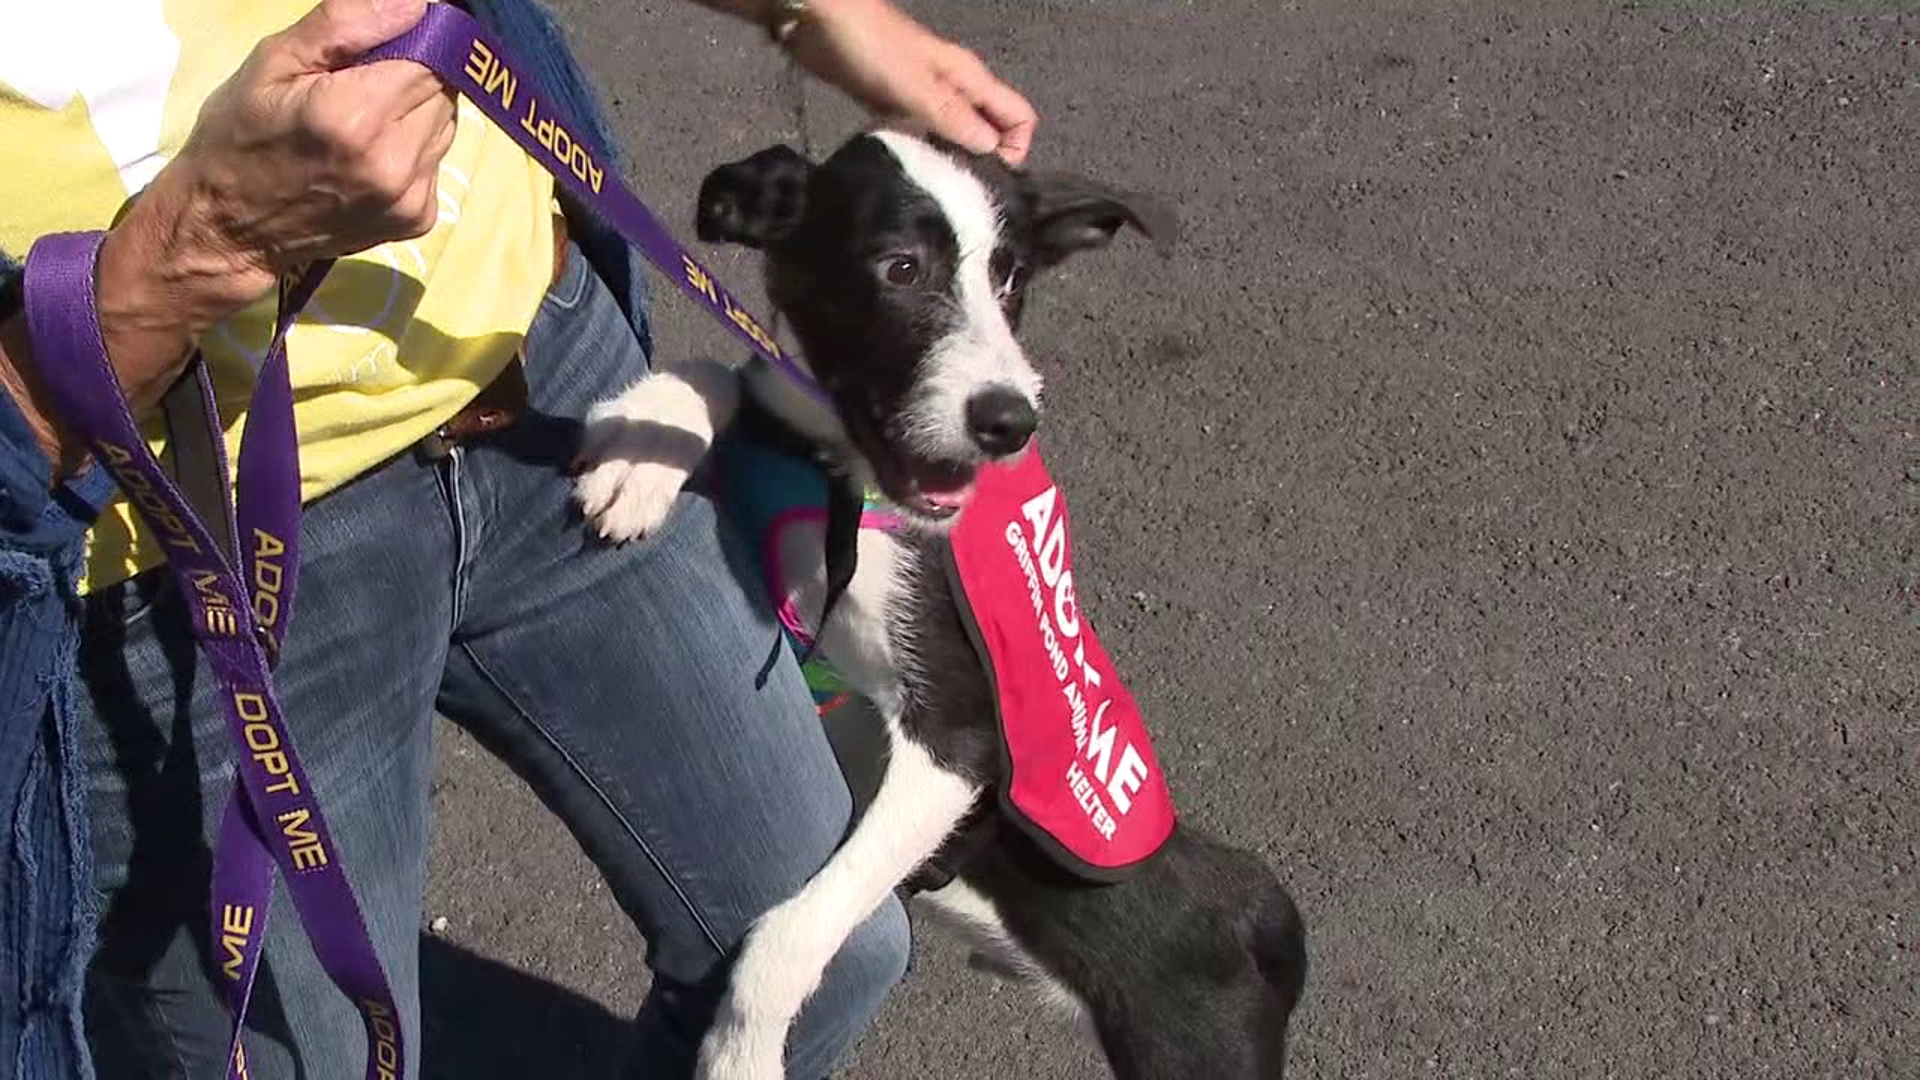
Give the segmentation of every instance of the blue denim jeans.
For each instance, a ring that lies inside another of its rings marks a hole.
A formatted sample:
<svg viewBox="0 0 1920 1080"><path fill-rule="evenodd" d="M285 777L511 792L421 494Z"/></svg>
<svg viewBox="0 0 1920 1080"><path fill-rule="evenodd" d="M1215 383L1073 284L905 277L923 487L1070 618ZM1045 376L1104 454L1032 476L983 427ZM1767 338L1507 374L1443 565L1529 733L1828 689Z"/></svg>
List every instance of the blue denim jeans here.
<svg viewBox="0 0 1920 1080"><path fill-rule="evenodd" d="M566 823L645 937L654 986L638 1018L632 1077L685 1077L724 982L726 962L757 916L790 894L829 857L849 826L850 794L764 596L743 588L745 562L706 499L687 494L660 536L616 550L586 540L566 476L584 409L643 374L646 359L613 300L578 252L546 298L525 346L532 410L508 431L437 461L409 452L307 508L298 603L275 684L404 1015L411 1076L419 1076L418 948L429 826L430 719L437 708L506 761ZM206 928L211 839L231 784L226 725L172 584L152 572L89 598L81 661L87 694L80 726L104 923L88 986L89 1030L102 1077L217 1077L226 1046L227 1010L208 975ZM248 1042L252 1075L265 1080L361 1077L365 1047L357 1013L321 973L283 888L277 890ZM909 931L902 908L890 902L850 941L789 1039L791 1076L822 1077L905 969Z"/></svg>

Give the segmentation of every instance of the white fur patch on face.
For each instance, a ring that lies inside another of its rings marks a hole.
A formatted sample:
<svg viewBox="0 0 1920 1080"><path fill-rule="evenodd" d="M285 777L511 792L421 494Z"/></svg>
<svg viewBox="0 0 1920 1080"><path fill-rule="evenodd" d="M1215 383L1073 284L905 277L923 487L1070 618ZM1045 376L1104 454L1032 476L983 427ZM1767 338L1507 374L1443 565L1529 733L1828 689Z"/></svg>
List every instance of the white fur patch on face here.
<svg viewBox="0 0 1920 1080"><path fill-rule="evenodd" d="M904 436L915 451L940 460L971 461L982 456L968 429L966 409L969 399L989 389L1009 389L1021 394L1038 410L1042 381L1015 339L991 273L992 256L998 244L1005 219L986 185L960 162L918 138L894 132L880 132L876 137L891 152L907 179L931 197L941 210L958 243L959 261L953 287L961 319L956 329L934 345L923 361L920 383L905 410Z"/></svg>

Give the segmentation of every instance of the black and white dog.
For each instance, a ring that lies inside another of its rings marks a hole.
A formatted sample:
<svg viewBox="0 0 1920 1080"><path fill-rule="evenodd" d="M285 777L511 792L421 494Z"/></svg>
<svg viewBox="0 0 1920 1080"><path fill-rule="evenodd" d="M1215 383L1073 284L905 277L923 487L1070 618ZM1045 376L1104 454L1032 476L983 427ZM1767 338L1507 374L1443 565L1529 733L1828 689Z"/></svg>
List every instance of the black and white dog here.
<svg viewBox="0 0 1920 1080"><path fill-rule="evenodd" d="M1288 1020L1305 983L1305 933L1292 900L1259 858L1179 826L1161 850L1123 884L1091 886L1063 872L1024 835L996 821L992 794L1002 781L993 693L937 562L947 529L963 509L978 467L1021 453L1038 424L1041 381L1014 337L1031 274L1106 243L1126 224L1152 236L1170 227L1153 205L1082 180L1025 174L917 137L888 132L858 135L820 165L779 146L714 171L700 192L700 237L762 249L769 291L832 405L826 405L769 366L699 363L655 374L589 413L578 497L593 529L618 542L656 529L715 436L743 410L755 410L883 494L908 524L898 533L860 532L856 574L819 638L820 653L879 708L891 750L876 797L848 840L809 883L757 923L740 952L725 1002L700 1054L703 1080L773 1080L781 1076L786 1031L849 932L967 827L950 882L920 897L956 919L996 968L1034 981L1087 1020L1117 1077L1162 1080L1234 1080L1282 1076ZM828 588L824 551L785 567L804 611L818 616Z"/></svg>

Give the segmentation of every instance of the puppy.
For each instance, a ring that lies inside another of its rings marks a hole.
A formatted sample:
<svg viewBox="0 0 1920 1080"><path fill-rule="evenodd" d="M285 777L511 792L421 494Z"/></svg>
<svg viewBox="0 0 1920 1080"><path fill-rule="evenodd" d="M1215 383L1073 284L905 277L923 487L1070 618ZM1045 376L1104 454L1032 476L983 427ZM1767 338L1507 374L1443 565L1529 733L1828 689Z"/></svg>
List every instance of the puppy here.
<svg viewBox="0 0 1920 1080"><path fill-rule="evenodd" d="M1077 253L1106 246L1124 226L1167 240L1172 219L1152 203L1076 178L1027 174L939 142L888 132L856 136L821 164L778 146L713 172L701 189L698 236L760 249L769 293L806 360L801 378L757 360L738 372L710 362L657 373L589 412L578 498L591 527L611 541L628 541L656 529L720 432L739 422L801 448L842 481L873 492L891 527L859 531L854 575L816 635L818 652L883 716L891 750L876 798L839 851L798 893L763 917L747 938L699 1060L702 1080L773 1080L781 1076L786 1031L842 942L888 895L931 864L942 880L919 897L954 919L999 970L1033 982L1087 1021L1114 1074L1124 1080L1232 1080L1281 1077L1289 1020L1307 971L1304 930L1293 901L1260 859L1177 824L1161 849L1120 884L1092 884L1064 870L994 805L1003 770L993 690L941 567L950 527L965 512L980 468L1021 455L1039 424L1041 381L1014 335L1033 275ZM817 542L771 545L784 602L816 626L830 591L826 547Z"/></svg>

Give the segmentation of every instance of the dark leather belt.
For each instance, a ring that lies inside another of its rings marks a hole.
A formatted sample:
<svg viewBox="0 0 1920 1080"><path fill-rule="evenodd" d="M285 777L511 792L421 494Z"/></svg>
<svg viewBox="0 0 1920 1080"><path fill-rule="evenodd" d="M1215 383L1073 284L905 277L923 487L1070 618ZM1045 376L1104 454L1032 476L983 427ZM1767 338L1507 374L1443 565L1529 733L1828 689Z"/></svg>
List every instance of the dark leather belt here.
<svg viewBox="0 0 1920 1080"><path fill-rule="evenodd" d="M504 370L456 414L422 440L421 448L431 460L443 458L456 447L510 428L528 407L528 385L526 380L524 355L517 354ZM566 270L570 247L565 218L557 213L554 217L554 252L550 286L557 283Z"/></svg>

